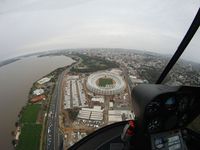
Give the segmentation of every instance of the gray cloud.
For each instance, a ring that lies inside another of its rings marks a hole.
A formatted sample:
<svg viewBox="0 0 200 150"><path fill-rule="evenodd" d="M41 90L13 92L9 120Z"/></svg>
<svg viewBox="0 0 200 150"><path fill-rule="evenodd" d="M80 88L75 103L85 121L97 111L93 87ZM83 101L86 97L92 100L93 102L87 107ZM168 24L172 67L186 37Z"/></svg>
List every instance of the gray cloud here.
<svg viewBox="0 0 200 150"><path fill-rule="evenodd" d="M191 1L185 0L167 0L163 1L157 0L143 0L139 1L133 0L64 0L14 0L0 0L0 59L5 59L5 58L25 53L44 50L63 48L106 47L110 48L114 47L138 49L148 50L161 53L173 53L188 29L199 7L200 1L196 0ZM200 32L198 31L195 38L189 46L184 56L185 58L189 58L200 62L200 57L196 54L200 54L198 50L200 46L199 42L200 36Z"/></svg>

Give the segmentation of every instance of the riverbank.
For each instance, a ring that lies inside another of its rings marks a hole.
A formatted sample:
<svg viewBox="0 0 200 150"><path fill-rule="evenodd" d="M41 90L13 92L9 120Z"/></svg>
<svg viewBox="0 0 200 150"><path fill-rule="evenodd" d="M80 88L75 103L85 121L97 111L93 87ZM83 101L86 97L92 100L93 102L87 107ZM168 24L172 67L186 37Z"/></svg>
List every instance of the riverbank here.
<svg viewBox="0 0 200 150"><path fill-rule="evenodd" d="M16 123L15 122L16 130L12 132L12 134L14 138L12 142L12 143L16 150L25 150L30 149L28 150L42 149L45 144L43 140L45 135L46 121L47 116L49 107L49 104L51 100L51 96L54 90L57 79L60 73L61 73L69 67L73 65L74 63L69 66L60 68L59 68L48 74L41 79L33 83L28 96L28 100L27 104L23 107L22 108L18 115L18 119Z"/></svg>

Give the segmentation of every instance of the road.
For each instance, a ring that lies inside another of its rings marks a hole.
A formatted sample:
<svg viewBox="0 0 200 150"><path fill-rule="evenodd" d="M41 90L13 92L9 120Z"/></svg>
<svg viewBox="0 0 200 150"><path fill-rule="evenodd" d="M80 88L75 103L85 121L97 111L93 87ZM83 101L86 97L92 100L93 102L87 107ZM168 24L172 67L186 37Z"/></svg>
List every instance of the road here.
<svg viewBox="0 0 200 150"><path fill-rule="evenodd" d="M64 75L68 72L69 72L72 67L81 63L81 60L80 60L73 65L69 67L59 75L55 86L54 92L53 92L49 108L49 110L47 122L47 126L46 131L47 129L46 136L46 150L59 150L60 146L61 147L60 143L62 143L60 138L61 136L59 132L59 120L60 104L62 96L61 97L62 93L62 84L64 77Z"/></svg>
<svg viewBox="0 0 200 150"><path fill-rule="evenodd" d="M58 150L60 146L59 136L60 138L60 136L58 128L59 120L59 113L61 94L62 83L64 76L65 72L62 72L58 77L54 91L52 97L50 105L48 118L47 121L47 125L46 148L48 150Z"/></svg>
<svg viewBox="0 0 200 150"><path fill-rule="evenodd" d="M128 89L130 102L130 106L132 106L133 106L131 92L134 86L130 79L128 74L128 70L126 66L122 66L119 68L121 68L124 74L125 80L126 81L128 85ZM130 108L133 109L132 107Z"/></svg>

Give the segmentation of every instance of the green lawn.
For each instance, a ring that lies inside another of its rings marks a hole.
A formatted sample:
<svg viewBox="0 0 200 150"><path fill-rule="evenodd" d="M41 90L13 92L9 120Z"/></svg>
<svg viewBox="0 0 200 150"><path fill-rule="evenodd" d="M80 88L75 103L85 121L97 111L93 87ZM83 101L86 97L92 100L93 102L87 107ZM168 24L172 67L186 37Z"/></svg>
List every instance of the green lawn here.
<svg viewBox="0 0 200 150"><path fill-rule="evenodd" d="M113 84L113 80L110 78L100 78L99 81L99 86L103 87L107 87L105 86L108 85Z"/></svg>
<svg viewBox="0 0 200 150"><path fill-rule="evenodd" d="M20 138L19 142L16 148L16 150L38 150L40 145L40 137L42 126L43 125L35 124L24 124L24 125L21 130L21 133L19 138Z"/></svg>
<svg viewBox="0 0 200 150"><path fill-rule="evenodd" d="M27 105L23 111L22 114L20 121L22 123L35 123L37 119L38 113L41 106L40 104L33 104L31 105Z"/></svg>

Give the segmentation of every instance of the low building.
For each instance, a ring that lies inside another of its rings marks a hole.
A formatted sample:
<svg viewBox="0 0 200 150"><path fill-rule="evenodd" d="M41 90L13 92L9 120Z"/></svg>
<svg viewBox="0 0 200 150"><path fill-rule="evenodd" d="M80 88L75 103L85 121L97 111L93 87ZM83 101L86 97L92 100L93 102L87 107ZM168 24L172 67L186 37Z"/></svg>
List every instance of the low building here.
<svg viewBox="0 0 200 150"><path fill-rule="evenodd" d="M104 120L103 119L103 109L102 111L101 106L95 106L92 108L81 108L80 112L79 110L78 118L83 119L98 121Z"/></svg>
<svg viewBox="0 0 200 150"><path fill-rule="evenodd" d="M93 111L103 112L103 109L101 109L101 106L95 106L92 108L82 108L82 110Z"/></svg>
<svg viewBox="0 0 200 150"><path fill-rule="evenodd" d="M122 75L123 72L121 72L123 71L117 68L115 68L111 70L111 72L118 75Z"/></svg>
<svg viewBox="0 0 200 150"><path fill-rule="evenodd" d="M130 120L135 119L135 117L134 113L129 110L109 110L108 113L108 122L111 123L112 123L124 120Z"/></svg>
<svg viewBox="0 0 200 150"><path fill-rule="evenodd" d="M96 102L104 103L104 97L93 97L91 100L91 101Z"/></svg>
<svg viewBox="0 0 200 150"><path fill-rule="evenodd" d="M129 77L130 77L131 82L135 85L141 84L145 82L143 81L145 80L139 79L135 76L130 75Z"/></svg>
<svg viewBox="0 0 200 150"><path fill-rule="evenodd" d="M18 142L19 138L19 137L21 133L21 128L19 127L17 127L15 136L15 140L17 140Z"/></svg>
<svg viewBox="0 0 200 150"><path fill-rule="evenodd" d="M122 116L120 115L109 115L108 118L108 122L111 123L118 122L122 121Z"/></svg>
<svg viewBox="0 0 200 150"><path fill-rule="evenodd" d="M38 96L39 95L43 94L44 93L44 89L37 89L33 91L33 94Z"/></svg>
<svg viewBox="0 0 200 150"><path fill-rule="evenodd" d="M79 76L77 75L69 75L68 77L67 75L67 80L78 80L79 78Z"/></svg>
<svg viewBox="0 0 200 150"><path fill-rule="evenodd" d="M70 100L70 96L69 95L65 95L64 98L64 109L68 109L71 108L71 105L70 102L71 104Z"/></svg>
<svg viewBox="0 0 200 150"><path fill-rule="evenodd" d="M42 84L43 84L50 81L51 79L52 78L45 77L43 78L38 81L37 82L37 83Z"/></svg>
<svg viewBox="0 0 200 150"><path fill-rule="evenodd" d="M88 121L89 117L90 119L91 111L85 110L80 110L78 116L78 118L83 119L87 119Z"/></svg>
<svg viewBox="0 0 200 150"><path fill-rule="evenodd" d="M100 121L103 120L103 113L102 112L92 111L90 116L90 120Z"/></svg>
<svg viewBox="0 0 200 150"><path fill-rule="evenodd" d="M44 95L39 95L41 96L37 96L31 99L31 103L36 103L46 99L46 96Z"/></svg>
<svg viewBox="0 0 200 150"><path fill-rule="evenodd" d="M114 105L113 102L109 102L109 107L112 108L113 108Z"/></svg>

